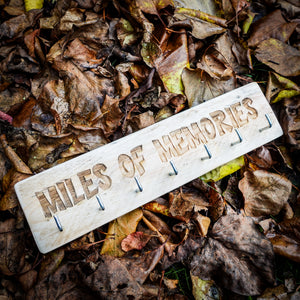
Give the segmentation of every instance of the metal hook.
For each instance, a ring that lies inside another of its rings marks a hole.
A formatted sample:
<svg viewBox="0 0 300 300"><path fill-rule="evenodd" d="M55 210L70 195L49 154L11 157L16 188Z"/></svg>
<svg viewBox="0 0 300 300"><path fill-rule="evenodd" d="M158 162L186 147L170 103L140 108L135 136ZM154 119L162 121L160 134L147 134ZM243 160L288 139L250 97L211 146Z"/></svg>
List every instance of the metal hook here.
<svg viewBox="0 0 300 300"><path fill-rule="evenodd" d="M57 226L60 232L61 231L62 233L63 229L63 228L58 217L55 215L53 215L53 217Z"/></svg>
<svg viewBox="0 0 300 300"><path fill-rule="evenodd" d="M105 210L105 207L100 197L101 196L96 195L96 198L101 209L104 210Z"/></svg>
<svg viewBox="0 0 300 300"><path fill-rule="evenodd" d="M261 132L272 127L272 125L273 125L271 120L268 114L265 114L265 116L268 122L269 126L264 127L260 129L259 128L259 132Z"/></svg>
<svg viewBox="0 0 300 300"><path fill-rule="evenodd" d="M173 174L178 175L178 171L173 162L171 161L168 162L171 164L171 165L173 169L174 173L169 173L170 176L175 175Z"/></svg>
<svg viewBox="0 0 300 300"><path fill-rule="evenodd" d="M201 158L201 160L211 159L212 156L206 144L204 144L204 147L208 155L209 156Z"/></svg>
<svg viewBox="0 0 300 300"><path fill-rule="evenodd" d="M236 128L235 127L235 132L236 132L239 138L239 141L232 143L231 142L231 146L233 146L242 142L243 140L243 138L242 138L240 133L238 129Z"/></svg>
<svg viewBox="0 0 300 300"><path fill-rule="evenodd" d="M140 192L144 191L143 190L143 189L137 177L135 176L134 178L138 187Z"/></svg>

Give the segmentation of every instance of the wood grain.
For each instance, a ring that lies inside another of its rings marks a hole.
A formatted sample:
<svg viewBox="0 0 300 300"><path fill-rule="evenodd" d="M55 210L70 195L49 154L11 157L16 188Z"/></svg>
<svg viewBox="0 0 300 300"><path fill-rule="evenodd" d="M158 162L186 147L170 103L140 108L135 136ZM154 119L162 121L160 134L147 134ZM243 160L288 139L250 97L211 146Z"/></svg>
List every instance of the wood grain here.
<svg viewBox="0 0 300 300"><path fill-rule="evenodd" d="M59 247L108 222L194 179L223 164L275 139L282 134L282 130L268 102L255 82L206 102L132 134L75 158L15 184L15 189L40 252L45 253ZM63 230L60 231L55 221L54 216L60 221ZM97 200L98 195L104 211Z"/></svg>

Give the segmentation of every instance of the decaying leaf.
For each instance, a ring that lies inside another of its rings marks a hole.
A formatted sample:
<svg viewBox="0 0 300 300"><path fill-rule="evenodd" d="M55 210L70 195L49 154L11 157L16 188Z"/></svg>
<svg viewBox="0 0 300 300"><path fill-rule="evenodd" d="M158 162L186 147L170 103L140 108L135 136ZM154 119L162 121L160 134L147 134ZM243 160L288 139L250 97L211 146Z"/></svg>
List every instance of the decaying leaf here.
<svg viewBox="0 0 300 300"><path fill-rule="evenodd" d="M293 47L288 45L281 41L273 38L265 40L259 44L255 52L255 55L257 59L270 67L274 70L281 75L286 76L296 76L300 75L300 51Z"/></svg>
<svg viewBox="0 0 300 300"><path fill-rule="evenodd" d="M122 216L111 222L110 222L107 235L107 239L105 241L101 250L101 254L106 254L111 255L117 257L122 257L125 253L121 248L121 243L124 238L135 231L138 223L143 217L143 213L141 209L137 209L123 216Z"/></svg>
<svg viewBox="0 0 300 300"><path fill-rule="evenodd" d="M21 271L24 265L25 260L25 252L24 254L25 246L25 238L24 229L17 229L17 223L15 219L8 219L8 220L0 222L0 269L2 274L8 275L12 275L17 273Z"/></svg>
<svg viewBox="0 0 300 300"><path fill-rule="evenodd" d="M222 286L241 295L258 295L263 291L266 285L270 285L274 283L274 255L271 243L260 233L251 219L240 215L228 215L220 218L212 228L211 235L208 239L203 249L196 252L191 261L191 275L197 276L203 280L213 280L220 286Z"/></svg>
<svg viewBox="0 0 300 300"><path fill-rule="evenodd" d="M248 45L251 47L257 46L259 44L264 40L271 38L274 38L286 42L290 37L298 23L294 22L289 23L285 21L281 14L281 10L277 9L272 12L263 18L254 23L252 33L248 41Z"/></svg>
<svg viewBox="0 0 300 300"><path fill-rule="evenodd" d="M281 211L288 199L291 191L292 185L290 181L282 176L277 174L262 170L258 170L253 172L248 171L244 173L244 177L239 183L239 188L242 192L245 200L245 211L247 215L256 217L272 215L277 215Z"/></svg>
<svg viewBox="0 0 300 300"><path fill-rule="evenodd" d="M216 300L221 299L222 294L221 292L215 284L213 280L203 280L198 277L191 274L191 278L193 287L192 292L193 290L193 295L195 299L210 300Z"/></svg>
<svg viewBox="0 0 300 300"><path fill-rule="evenodd" d="M225 80L218 80L213 78L207 73L200 69L189 69L185 68L182 73L182 79L184 87L184 90L188 100L189 107L191 107L218 96L233 89L234 87L234 81L233 77Z"/></svg>

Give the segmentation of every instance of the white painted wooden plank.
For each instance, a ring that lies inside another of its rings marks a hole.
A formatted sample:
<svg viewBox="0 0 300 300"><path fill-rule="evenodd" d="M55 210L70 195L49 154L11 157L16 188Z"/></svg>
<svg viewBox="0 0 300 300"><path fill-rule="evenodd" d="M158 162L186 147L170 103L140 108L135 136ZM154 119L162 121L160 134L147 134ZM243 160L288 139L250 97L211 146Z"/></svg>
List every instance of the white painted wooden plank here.
<svg viewBox="0 0 300 300"><path fill-rule="evenodd" d="M192 180L225 163L277 138L282 134L282 130L269 104L256 83L251 83L171 117L137 132L82 155L22 181L15 185L16 192L40 252L45 253L65 244L102 225L166 193ZM54 219L54 215L58 218L64 231L59 231ZM98 194L106 210L101 210L96 198ZM178 175L171 175L174 171L169 161L171 160L178 171ZM139 191L136 181L134 177L138 179L144 191ZM203 141L213 157L209 159ZM164 152L168 147L168 142L170 147L168 152L170 156ZM271 128L266 113L272 124ZM196 140L197 132L200 143ZM201 142L201 131L204 136ZM53 205L53 198L57 203Z"/></svg>

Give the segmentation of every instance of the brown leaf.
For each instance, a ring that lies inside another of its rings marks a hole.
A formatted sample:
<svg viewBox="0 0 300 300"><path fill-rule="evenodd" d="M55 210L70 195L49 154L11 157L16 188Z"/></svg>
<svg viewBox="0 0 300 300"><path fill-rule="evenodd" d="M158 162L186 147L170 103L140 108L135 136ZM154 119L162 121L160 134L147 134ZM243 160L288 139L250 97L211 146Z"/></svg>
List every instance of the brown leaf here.
<svg viewBox="0 0 300 300"><path fill-rule="evenodd" d="M213 79L210 75L200 69L189 69L185 68L182 73L182 79L184 87L184 91L186 96L188 100L189 107L191 107L200 104L205 101L209 100L231 90L235 88L234 78L232 77L228 79L224 80Z"/></svg>
<svg viewBox="0 0 300 300"><path fill-rule="evenodd" d="M267 39L272 38L279 40L283 42L287 42L297 25L297 23L293 22L289 23L285 21L281 14L281 10L277 9L272 12L263 18L259 20L252 25L253 27L252 34L248 40L248 44L250 47L254 47L261 43L262 41Z"/></svg>
<svg viewBox="0 0 300 300"><path fill-rule="evenodd" d="M41 265L38 276L38 280L41 281L48 277L50 275L54 273L58 268L62 261L64 257L64 251L63 249L60 249L53 251L45 255L41 264Z"/></svg>
<svg viewBox="0 0 300 300"><path fill-rule="evenodd" d="M21 37L24 31L29 27L33 26L35 22L41 13L41 10L32 10L28 12L16 17L10 19L4 22L0 25L0 39L5 38L9 38L9 39Z"/></svg>
<svg viewBox="0 0 300 300"><path fill-rule="evenodd" d="M143 217L143 213L141 209L137 209L131 212L130 212L125 215L120 217L109 223L109 226L106 240L103 244L101 251L101 254L107 254L112 256L119 257L123 256L125 253L121 248L121 243L124 238L130 234L136 231L137 225L142 218Z"/></svg>
<svg viewBox="0 0 300 300"><path fill-rule="evenodd" d="M21 271L24 265L25 237L24 231L20 229L16 228L17 227L17 223L15 219L9 219L0 223L0 270L2 274L7 275L12 275L17 273Z"/></svg>
<svg viewBox="0 0 300 300"><path fill-rule="evenodd" d="M123 251L127 252L134 249L140 250L145 247L145 246L151 238L151 236L142 232L138 231L140 232L135 232L130 234L125 238L123 239L121 243L121 247Z"/></svg>
<svg viewBox="0 0 300 300"><path fill-rule="evenodd" d="M296 76L300 75L300 51L295 48L288 45L274 38L269 39L265 40L259 44L257 50L255 51L255 55L258 60L270 67L278 73L284 76Z"/></svg>
<svg viewBox="0 0 300 300"><path fill-rule="evenodd" d="M74 265L72 263L66 264L60 267L52 274L36 284L26 295L26 299L30 300L39 299L82 299L91 300L95 298L91 295L91 291L82 289L76 284L77 278Z"/></svg>
<svg viewBox="0 0 300 300"><path fill-rule="evenodd" d="M270 151L264 146L261 146L248 155L247 156L250 162L256 165L260 168L263 169L267 169L271 168L274 164Z"/></svg>
<svg viewBox="0 0 300 300"><path fill-rule="evenodd" d="M24 291L26 292L29 290L36 284L38 272L35 270L28 270L30 271L26 272L20 276L19 277L18 279Z"/></svg>
<svg viewBox="0 0 300 300"><path fill-rule="evenodd" d="M59 28L62 31L66 32L71 30L73 26L80 27L96 23L98 20L98 15L92 12L86 12L85 14L85 10L77 8L72 8L68 10L67 10L64 16L60 19L60 23Z"/></svg>
<svg viewBox="0 0 300 300"><path fill-rule="evenodd" d="M103 115L101 119L101 121L104 131L105 136L107 137L113 133L120 125L120 122L123 116L123 114L120 108L119 107L119 100L115 99L112 98L107 95L106 95L102 108Z"/></svg>
<svg viewBox="0 0 300 300"><path fill-rule="evenodd" d="M193 216L193 219L196 223L199 234L204 237L206 236L211 222L210 218L207 217L202 215L198 212Z"/></svg>
<svg viewBox="0 0 300 300"><path fill-rule="evenodd" d="M206 22L200 19L184 14L175 14L174 17L175 18L179 20L185 20L189 21L192 26L192 29L191 33L195 38L200 39L204 39L211 36L218 34L225 33L226 29L218 25L212 23Z"/></svg>
<svg viewBox="0 0 300 300"><path fill-rule="evenodd" d="M290 99L286 98L284 101L284 110L281 111L281 122L283 130L285 134L286 140L287 143L294 146L298 149L300 148L300 140L299 136L300 126L300 116L299 112L300 104L300 97L298 96L299 97L294 97Z"/></svg>
<svg viewBox="0 0 300 300"><path fill-rule="evenodd" d="M274 225L268 227L265 234L273 245L274 251L277 254L288 258L289 259L299 263L300 261L300 218L296 217L286 220L278 224L279 230L274 230Z"/></svg>
<svg viewBox="0 0 300 300"><path fill-rule="evenodd" d="M258 170L253 172L248 171L244 173L244 177L239 183L239 188L242 192L245 200L245 211L247 215L257 217L272 215L277 215L281 211L288 199L291 191L292 185L290 181L282 176L262 170Z"/></svg>
<svg viewBox="0 0 300 300"><path fill-rule="evenodd" d="M261 293L267 285L274 285L274 255L271 243L263 237L256 227L253 221L249 218L236 215L228 215L220 218L214 226L211 232L211 236L202 250L198 250L191 260L191 271L192 275L197 276L204 280L213 280L219 285L241 295L257 295Z"/></svg>
<svg viewBox="0 0 300 300"><path fill-rule="evenodd" d="M6 155L13 165L18 172L25 174L32 174L32 171L28 167L21 159L13 149L8 145L6 137L3 133L0 137L0 139L1 143Z"/></svg>
<svg viewBox="0 0 300 300"><path fill-rule="evenodd" d="M225 206L225 203L223 198L221 194L218 190L216 184L213 182L210 183L211 189L210 187L208 199L209 199L209 212L211 216L213 221L217 221L223 214Z"/></svg>
<svg viewBox="0 0 300 300"><path fill-rule="evenodd" d="M128 259L120 259L109 256L103 255L95 271L87 276L82 276L83 271L79 270L79 274L83 277L81 283L91 292L101 299L111 299L122 300L127 298L142 299L148 299L156 295L157 297L158 289L154 288L152 292L147 290L146 285L142 285L138 282L143 282L160 258L162 247L148 254L148 259L144 256ZM153 264L151 263L153 258Z"/></svg>
<svg viewBox="0 0 300 300"><path fill-rule="evenodd" d="M29 177L30 175L18 172L11 168L10 172L5 175L5 179L4 177L2 182L9 181L8 186L3 188L5 193L2 197L0 201L0 211L10 210L11 209L17 207L19 203L14 189L14 185L18 182Z"/></svg>

